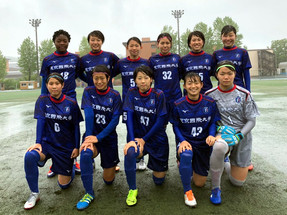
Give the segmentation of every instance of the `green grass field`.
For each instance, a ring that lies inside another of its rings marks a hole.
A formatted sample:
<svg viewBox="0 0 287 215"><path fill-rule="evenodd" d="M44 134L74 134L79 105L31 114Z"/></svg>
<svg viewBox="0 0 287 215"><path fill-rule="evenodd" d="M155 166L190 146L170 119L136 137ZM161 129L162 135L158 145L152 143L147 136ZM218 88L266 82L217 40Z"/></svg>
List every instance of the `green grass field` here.
<svg viewBox="0 0 287 215"><path fill-rule="evenodd" d="M253 80L251 84L253 93L255 98L265 97L270 97L287 96L287 79L277 79L275 80ZM38 90L34 90L12 91L6 91L0 92L0 103L7 102L21 102L19 103L27 102L31 102L36 101L40 93L40 89L36 89ZM81 96L84 89L82 88L77 88L77 93L78 97L77 98L79 102L81 100ZM121 86L115 86L115 89L119 91L121 93L122 89ZM216 83L216 82L212 83L215 87Z"/></svg>

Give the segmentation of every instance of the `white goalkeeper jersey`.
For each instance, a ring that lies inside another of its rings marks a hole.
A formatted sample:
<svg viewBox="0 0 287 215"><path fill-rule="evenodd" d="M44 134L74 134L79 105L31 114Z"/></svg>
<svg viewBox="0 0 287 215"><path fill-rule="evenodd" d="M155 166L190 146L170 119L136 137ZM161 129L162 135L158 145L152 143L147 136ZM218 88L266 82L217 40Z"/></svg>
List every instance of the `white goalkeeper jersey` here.
<svg viewBox="0 0 287 215"><path fill-rule="evenodd" d="M247 122L247 121L255 118L260 115L258 108L254 100L249 91L239 86L235 85L232 89L228 91L222 91L218 86L204 93L209 96L215 100L219 111L221 116L221 120L220 121L222 125L227 125L233 127L236 131L240 131Z"/></svg>

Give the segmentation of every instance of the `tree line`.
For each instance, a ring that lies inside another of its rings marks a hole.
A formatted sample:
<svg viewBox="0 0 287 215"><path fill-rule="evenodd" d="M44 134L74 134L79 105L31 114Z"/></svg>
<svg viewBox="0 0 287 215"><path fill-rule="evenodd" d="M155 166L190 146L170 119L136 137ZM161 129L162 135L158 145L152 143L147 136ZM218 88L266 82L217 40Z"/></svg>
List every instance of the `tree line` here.
<svg viewBox="0 0 287 215"><path fill-rule="evenodd" d="M237 23L233 21L231 17L227 17L221 18L217 17L211 27L201 21L195 25L192 31L201 31L205 36L205 40L204 51L211 54L216 50L222 48L221 35L221 29L226 25L233 25L237 30L237 32L240 32L240 29ZM20 71L23 75L23 80L37 80L37 63L36 48L34 43L29 36L28 38L24 39L17 51L19 56L18 61L18 66L20 67ZM271 48L274 52L277 65L278 66L280 62L287 62L287 38L283 38L285 39L271 41ZM41 42L39 47L39 51L40 69L43 58L48 55L55 51L55 47L52 39L48 39ZM178 42L177 31L172 28L173 27L166 24L160 32L168 32L172 36L173 42L173 46L171 50L172 53L178 53ZM180 35L180 50L181 56L187 55L190 50L187 44L187 40L188 36L191 31L190 29L185 29L187 30ZM6 74L6 60L0 49L0 83L4 81ZM84 36L81 41L79 47L79 55L82 56L86 54L90 51L90 47L88 43L87 38ZM237 33L236 46L246 48L247 50L247 46L243 46L243 36L241 33Z"/></svg>

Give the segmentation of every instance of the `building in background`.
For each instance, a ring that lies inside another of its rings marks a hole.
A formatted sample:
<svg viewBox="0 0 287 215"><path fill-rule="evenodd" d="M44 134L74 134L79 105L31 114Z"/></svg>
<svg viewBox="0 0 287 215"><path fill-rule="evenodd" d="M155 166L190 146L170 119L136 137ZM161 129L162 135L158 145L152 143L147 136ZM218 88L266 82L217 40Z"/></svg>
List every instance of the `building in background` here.
<svg viewBox="0 0 287 215"><path fill-rule="evenodd" d="M149 59L149 57L155 54L156 54L157 46L157 41L151 41L149 37L144 37L146 38L142 38L142 49L140 53L140 57L147 59ZM126 57L129 56L129 53L126 49ZM125 43L124 41L123 44L126 48L127 44L126 41Z"/></svg>
<svg viewBox="0 0 287 215"><path fill-rule="evenodd" d="M273 76L278 75L277 72L275 58L275 54L274 54L272 49L257 49L253 50L248 50L248 52L250 59L252 67L250 70L250 76L252 77L256 77Z"/></svg>

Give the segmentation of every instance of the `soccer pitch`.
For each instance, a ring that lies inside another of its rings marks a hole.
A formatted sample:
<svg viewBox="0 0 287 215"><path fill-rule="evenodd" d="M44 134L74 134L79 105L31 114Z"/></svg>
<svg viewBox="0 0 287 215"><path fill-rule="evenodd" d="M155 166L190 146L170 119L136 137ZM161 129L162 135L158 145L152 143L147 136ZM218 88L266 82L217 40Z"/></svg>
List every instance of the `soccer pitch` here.
<svg viewBox="0 0 287 215"><path fill-rule="evenodd" d="M116 178L112 186L105 185L102 179L102 170L99 157L95 158L96 166L94 177L95 200L84 213L91 214L134 214L138 215L161 214L167 215L172 214L256 214L286 214L287 208L287 191L286 187L287 165L286 155L287 151L286 143L287 135L286 129L287 113L287 79L278 79L274 80L252 80L252 94L259 108L261 115L257 120L256 126L253 130L253 148L252 161L255 167L253 171L249 173L245 185L240 188L232 186L229 182L226 173L222 177L222 203L219 207L212 205L209 200L211 181L209 176L206 185L202 188L198 188L192 185L198 205L194 210L184 205L183 190L175 158L175 148L174 135L170 123L167 128L170 147L169 168L164 186L154 186L150 170L137 173L137 184L139 191L138 204L134 207L127 207L125 201L128 190L124 169L123 149L126 139L126 126L120 122L117 128L119 141L120 172L116 174ZM1 166L0 189L0 214L27 214L23 206L28 197L30 191L26 182L23 164L23 159L26 148L35 142L36 121L33 116L35 102L41 91L37 90L17 91L0 91L0 125L1 129L0 142L2 149L0 155ZM48 161L44 167L39 169L39 187L42 198L35 208L31 210L28 214L80 214L75 207L76 203L82 198L84 191L80 176L76 176L70 188L62 191L58 186L56 177L47 180L46 174L52 161ZM77 88L78 102L81 103L83 88ZM81 126L81 134L86 129L82 121ZM122 88L118 86L113 87L121 93ZM144 160L148 162L148 155Z"/></svg>

